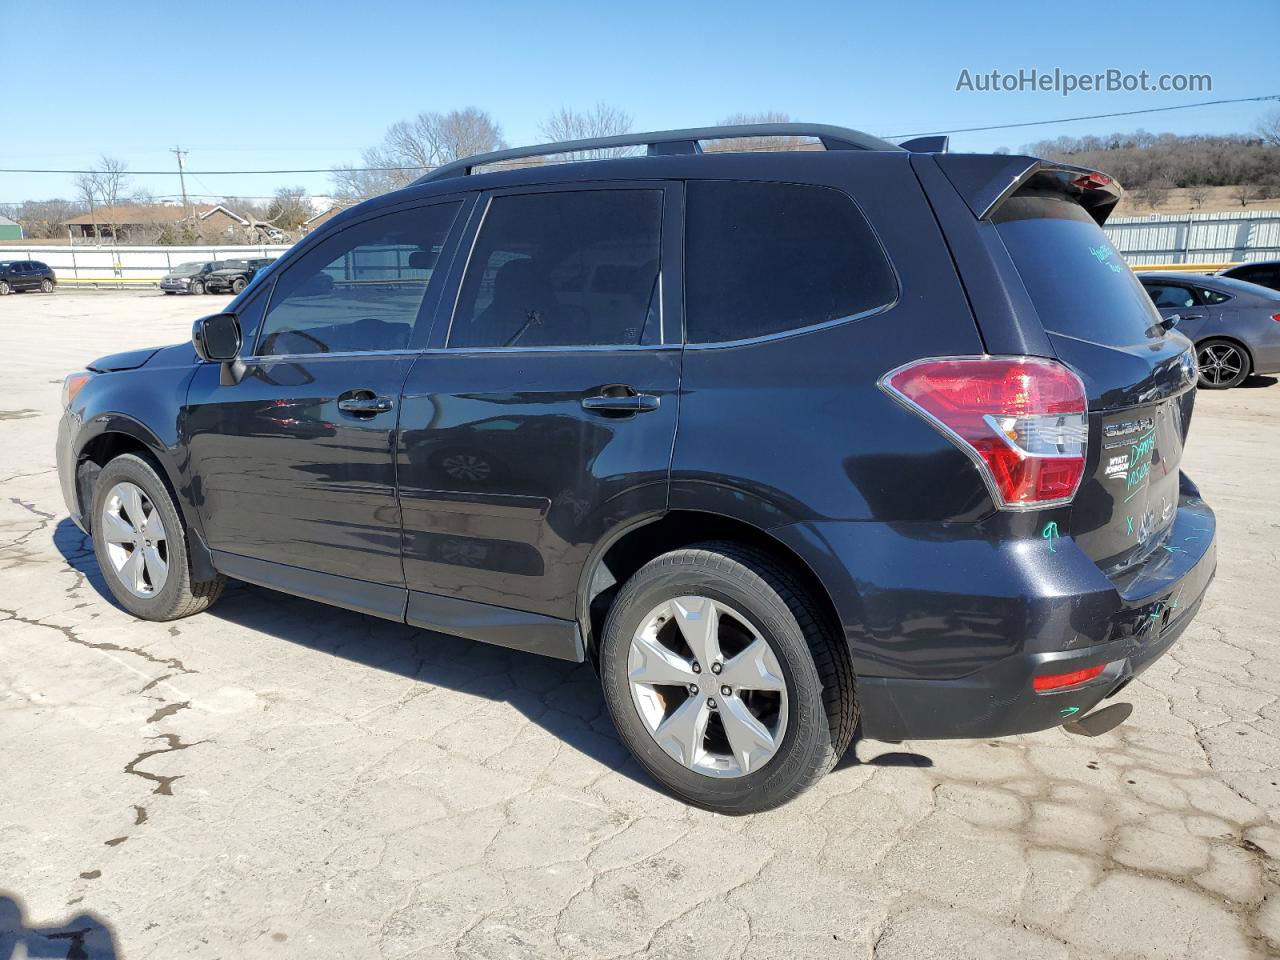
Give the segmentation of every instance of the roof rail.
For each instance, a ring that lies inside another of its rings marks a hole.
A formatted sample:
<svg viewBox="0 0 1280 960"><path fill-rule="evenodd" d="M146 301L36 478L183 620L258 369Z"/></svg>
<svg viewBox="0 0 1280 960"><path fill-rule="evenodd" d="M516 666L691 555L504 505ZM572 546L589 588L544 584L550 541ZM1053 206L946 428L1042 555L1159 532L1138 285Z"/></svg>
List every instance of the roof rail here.
<svg viewBox="0 0 1280 960"><path fill-rule="evenodd" d="M649 156L701 153L700 140L766 137L811 137L819 139L827 150L900 150L897 145L862 132L830 125L798 123L763 123L695 128L583 139L501 150L462 158L440 166L414 181L419 184L457 176L469 175L475 167L531 157L632 146L645 146Z"/></svg>

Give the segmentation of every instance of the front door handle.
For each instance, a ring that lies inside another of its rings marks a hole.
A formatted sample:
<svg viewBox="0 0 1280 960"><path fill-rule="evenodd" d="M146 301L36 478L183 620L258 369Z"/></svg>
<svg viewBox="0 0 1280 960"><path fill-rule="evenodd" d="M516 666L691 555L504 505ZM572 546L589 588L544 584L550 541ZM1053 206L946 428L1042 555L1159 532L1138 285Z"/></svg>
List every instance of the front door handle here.
<svg viewBox="0 0 1280 960"><path fill-rule="evenodd" d="M393 407L393 401L390 397L379 396L370 390L354 390L342 395L337 402L338 409L342 412L357 415L365 415L369 416L379 413L390 411Z"/></svg>
<svg viewBox="0 0 1280 960"><path fill-rule="evenodd" d="M608 414L632 414L657 410L660 405L660 396L636 392L632 387L624 385L614 385L601 389L598 393L581 398L581 405L586 411Z"/></svg>

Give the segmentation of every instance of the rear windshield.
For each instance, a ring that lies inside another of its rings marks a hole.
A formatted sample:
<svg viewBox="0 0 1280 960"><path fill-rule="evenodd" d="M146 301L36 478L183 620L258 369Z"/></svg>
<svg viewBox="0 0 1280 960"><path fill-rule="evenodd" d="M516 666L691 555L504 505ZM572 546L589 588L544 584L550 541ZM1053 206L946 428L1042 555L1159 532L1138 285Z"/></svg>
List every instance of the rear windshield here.
<svg viewBox="0 0 1280 960"><path fill-rule="evenodd" d="M1096 222L1076 202L1052 196L1010 197L993 218L1046 330L1059 334L1111 346L1131 345L1162 336L1160 317L1151 300L1118 251L1112 245Z"/></svg>

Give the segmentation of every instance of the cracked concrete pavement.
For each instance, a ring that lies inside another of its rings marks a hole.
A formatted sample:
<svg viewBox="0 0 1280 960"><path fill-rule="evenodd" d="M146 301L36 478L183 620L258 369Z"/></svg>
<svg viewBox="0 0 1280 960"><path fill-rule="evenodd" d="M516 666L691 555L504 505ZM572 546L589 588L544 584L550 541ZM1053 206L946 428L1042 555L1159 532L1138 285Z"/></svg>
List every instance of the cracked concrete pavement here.
<svg viewBox="0 0 1280 960"><path fill-rule="evenodd" d="M234 583L211 612L169 625L136 622L108 601L86 539L68 522L55 477L53 447L62 375L105 352L184 339L195 316L218 309L222 299L63 292L0 300L0 568L0 951L25 936L31 956L60 956L58 944L121 957L842 957L1235 958L1275 956L1280 947L1280 656L1275 625L1280 618L1280 384L1255 380L1249 388L1200 395L1185 466L1220 517L1220 573L1197 620L1169 654L1117 698L1133 714L1112 731L1058 730L995 741L860 743L818 787L782 810L736 820L685 807L658 791L619 746L590 669L451 639Z"/></svg>

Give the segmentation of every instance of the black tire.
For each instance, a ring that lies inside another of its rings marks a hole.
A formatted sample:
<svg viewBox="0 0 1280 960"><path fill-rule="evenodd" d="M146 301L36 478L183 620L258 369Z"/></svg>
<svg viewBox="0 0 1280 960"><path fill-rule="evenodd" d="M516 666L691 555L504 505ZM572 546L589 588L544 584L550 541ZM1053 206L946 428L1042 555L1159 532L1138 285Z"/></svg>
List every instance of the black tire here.
<svg viewBox="0 0 1280 960"><path fill-rule="evenodd" d="M170 487L153 462L141 455L123 454L110 461L99 474L95 486L90 520L96 558L105 580L119 604L137 618L153 621L168 621L187 617L205 610L220 596L226 580L219 574L209 581L192 582L187 534ZM101 520L106 499L112 488L122 481L127 481L141 488L159 513L168 537L168 574L162 588L149 598L136 597L122 582L108 556Z"/></svg>
<svg viewBox="0 0 1280 960"><path fill-rule="evenodd" d="M237 277L232 281L231 288L231 292L234 294L238 294L243 291L247 284L247 281L241 277Z"/></svg>
<svg viewBox="0 0 1280 960"><path fill-rule="evenodd" d="M41 282L40 288L43 293L52 294L55 290L55 286L54 281L48 278L44 278Z"/></svg>
<svg viewBox="0 0 1280 960"><path fill-rule="evenodd" d="M6 296L13 292L13 289L7 281L0 280L0 296Z"/></svg>
<svg viewBox="0 0 1280 960"><path fill-rule="evenodd" d="M600 666L606 702L618 733L643 767L670 791L686 802L722 813L743 814L772 809L791 800L823 777L843 755L853 737L858 715L852 667L843 638L800 583L764 551L733 542L706 542L664 554L647 563L624 584L610 610L600 646ZM685 767L659 746L641 719L631 695L628 667L631 639L647 613L663 601L687 594L703 595L728 604L747 616L777 657L787 688L789 718L776 754L759 769L734 777L712 777Z"/></svg>
<svg viewBox="0 0 1280 960"><path fill-rule="evenodd" d="M1204 341L1197 345L1197 359L1200 369L1198 386L1205 389L1226 389L1238 386L1250 375L1252 364L1248 352L1239 344L1230 340L1215 338ZM1215 360L1222 360L1223 366L1213 366Z"/></svg>
<svg viewBox="0 0 1280 960"><path fill-rule="evenodd" d="M198 280L190 282L189 291L192 295L201 295L205 293L205 286L203 282Z"/></svg>

